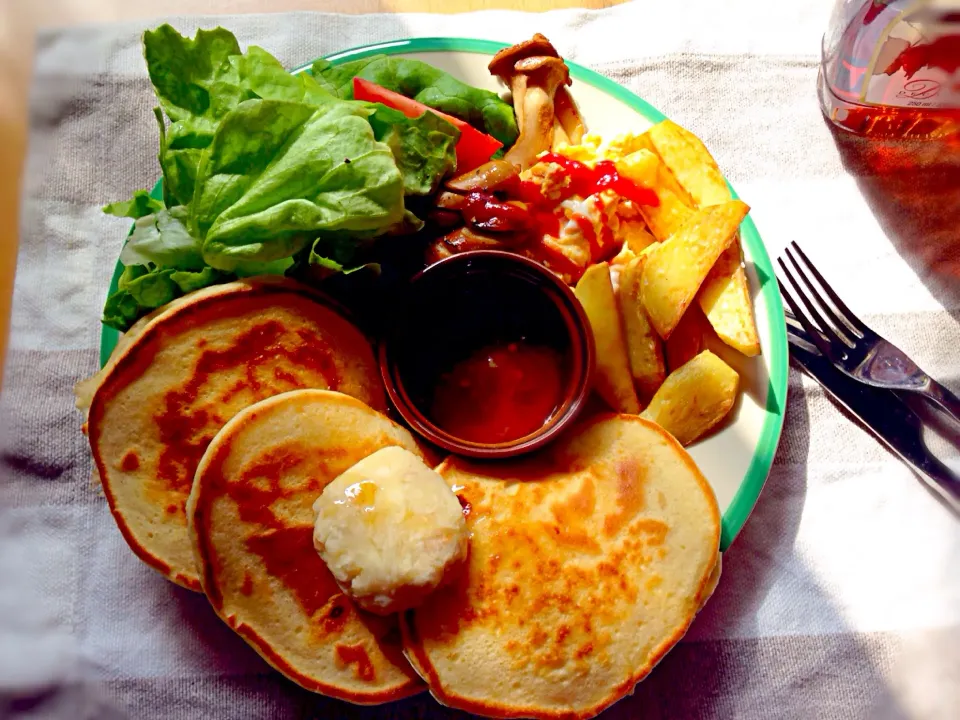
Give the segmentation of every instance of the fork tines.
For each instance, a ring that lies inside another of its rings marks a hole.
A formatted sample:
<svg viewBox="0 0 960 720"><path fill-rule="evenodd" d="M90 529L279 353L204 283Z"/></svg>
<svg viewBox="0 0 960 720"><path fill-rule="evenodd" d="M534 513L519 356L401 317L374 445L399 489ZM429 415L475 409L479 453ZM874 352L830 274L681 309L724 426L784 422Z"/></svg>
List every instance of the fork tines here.
<svg viewBox="0 0 960 720"><path fill-rule="evenodd" d="M780 282L781 293L791 307L797 319L823 354L835 362L845 359L847 349L853 349L857 342L872 336L872 332L843 302L811 262L796 242L791 242L784 253L793 268L793 272L782 256L778 261L785 276L803 305L797 302L784 283Z"/></svg>

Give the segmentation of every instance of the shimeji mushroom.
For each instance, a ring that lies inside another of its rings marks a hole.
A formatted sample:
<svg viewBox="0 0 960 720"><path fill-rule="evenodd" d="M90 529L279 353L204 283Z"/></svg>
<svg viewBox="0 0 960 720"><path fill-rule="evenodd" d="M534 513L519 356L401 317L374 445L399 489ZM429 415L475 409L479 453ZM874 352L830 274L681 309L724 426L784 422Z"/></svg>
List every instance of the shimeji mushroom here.
<svg viewBox="0 0 960 720"><path fill-rule="evenodd" d="M569 70L547 38L537 33L532 39L498 52L489 65L489 70L510 87L520 133L517 141L505 155L505 159L525 169L534 163L537 155L562 143L577 143L582 139L584 125L574 102L565 86L570 84Z"/></svg>

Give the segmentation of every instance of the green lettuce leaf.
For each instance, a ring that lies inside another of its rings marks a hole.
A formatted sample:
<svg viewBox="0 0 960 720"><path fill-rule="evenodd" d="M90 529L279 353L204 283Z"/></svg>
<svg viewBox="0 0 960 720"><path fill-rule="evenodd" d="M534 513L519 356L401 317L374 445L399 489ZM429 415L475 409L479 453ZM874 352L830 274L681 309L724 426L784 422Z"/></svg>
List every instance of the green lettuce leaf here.
<svg viewBox="0 0 960 720"><path fill-rule="evenodd" d="M193 191L192 187L201 150L209 144L223 110L217 103L217 96L213 91L219 69L230 56L241 54L235 35L224 29L198 30L193 40L182 36L171 25L165 24L153 30L145 32L143 37L144 53L148 72L160 105L171 122L171 126L161 137L159 158L165 181L165 192L179 204L188 203Z"/></svg>
<svg viewBox="0 0 960 720"><path fill-rule="evenodd" d="M322 59L314 63L311 71L321 87L331 94L344 99L352 99L352 79L357 76L414 99L428 106L459 118L495 137L508 147L515 142L519 134L512 106L501 99L496 93L470 86L448 74L421 61L376 54L370 57L338 65Z"/></svg>
<svg viewBox="0 0 960 720"><path fill-rule="evenodd" d="M222 28L210 30L199 29L192 40L182 36L169 24L164 24L154 30L145 32L143 39L147 69L161 107L172 122L187 121L200 135L209 136L215 131L217 112L215 108L217 98L211 93L221 67L230 56L242 54L235 35Z"/></svg>
<svg viewBox="0 0 960 720"><path fill-rule="evenodd" d="M366 79L372 79L365 75L361 74L366 67L372 63L379 62L388 56L382 54L335 65L331 61L322 58L315 61L311 68L311 73L321 87L327 92L334 96L344 99L353 99L352 79L358 75ZM387 88L397 91L397 88Z"/></svg>
<svg viewBox="0 0 960 720"><path fill-rule="evenodd" d="M353 265L357 265L358 251L357 243L348 237L329 236L315 240L311 248L308 261L310 266L317 266L338 272L341 272Z"/></svg>
<svg viewBox="0 0 960 720"><path fill-rule="evenodd" d="M123 331L127 329L142 315L169 302L178 296L178 288L169 277L176 271L172 270L150 269L144 266L126 266L118 282L118 290L107 299L104 310L102 322Z"/></svg>
<svg viewBox="0 0 960 720"><path fill-rule="evenodd" d="M186 293L241 276L293 273L313 266L324 275L372 267L369 249L375 236L415 233L423 224L405 204L405 197L422 202L455 167L455 146L460 133L450 123L430 113L413 119L382 105L352 101L327 77L288 73L272 55L253 45L241 54L237 39L225 29L199 30L191 40L165 25L144 34L144 54L159 106L154 110L160 135L159 159L163 176L164 201L154 200L142 189L129 200L105 206L105 213L134 219L135 225L120 254L124 268L117 289L105 302L103 322L123 331L143 315ZM374 80L390 86L381 76L387 71L398 84L403 74L418 75L419 91L434 92L445 87L456 114L482 118L496 113L495 95L468 87L421 63L378 67L373 57ZM512 110L497 98L515 129ZM349 89L352 73L341 78Z"/></svg>
<svg viewBox="0 0 960 720"><path fill-rule="evenodd" d="M124 332L138 319L149 312L168 303L184 294L231 279L228 275L209 267L196 271L185 271L167 268L159 268L140 265L132 265L125 268L118 282L118 290L107 299L101 322Z"/></svg>
<svg viewBox="0 0 960 720"><path fill-rule="evenodd" d="M294 259L292 256L269 261L237 261L233 269L232 273L238 277L251 277L261 275L284 275L294 264Z"/></svg>
<svg viewBox="0 0 960 720"><path fill-rule="evenodd" d="M188 209L182 206L177 206L168 210L164 209L138 219L120 254L120 260L125 266L153 265L183 270L199 271L205 267L201 249L201 241L188 231L187 222L189 215Z"/></svg>
<svg viewBox="0 0 960 720"><path fill-rule="evenodd" d="M456 166L455 146L459 137L459 130L446 120L431 113L424 113L416 118L408 118L401 112L378 103L374 105L375 111L368 119L377 140L386 144L393 154L403 178L404 191L406 195L429 195L436 191L443 177L454 170Z"/></svg>
<svg viewBox="0 0 960 720"><path fill-rule="evenodd" d="M109 296L104 307L101 322L122 332L126 330L143 314L139 305L128 292L118 290Z"/></svg>
<svg viewBox="0 0 960 720"><path fill-rule="evenodd" d="M187 123L176 123L171 126L171 133L168 133L161 108L154 108L154 114L158 125L159 135L159 148L158 157L163 178L164 201L167 206L183 205L190 202L194 191L196 174L203 151L212 137L194 141L200 143L200 147L175 147L177 128L183 128Z"/></svg>
<svg viewBox="0 0 960 720"><path fill-rule="evenodd" d="M177 270L171 269L150 269L144 266L127 266L118 283L118 290L128 293L138 304L143 309L153 309L159 307L169 302L177 297L177 287L170 277Z"/></svg>
<svg viewBox="0 0 960 720"><path fill-rule="evenodd" d="M277 59L260 47L250 46L245 54L228 57L218 71L213 89L216 100L218 117L221 117L245 100L256 99L282 100L320 105L335 99L330 93L323 89L312 76L306 73L291 75Z"/></svg>
<svg viewBox="0 0 960 720"><path fill-rule="evenodd" d="M355 238L374 237L403 218L403 179L388 145L378 142L366 117L372 112L366 103L332 102L316 107L308 104L266 100L248 100L224 117L200 165L192 207L195 226L203 240L203 258L209 265L222 270L233 270L239 261L269 261L290 257L319 235L348 232Z"/></svg>
<svg viewBox="0 0 960 720"><path fill-rule="evenodd" d="M164 203L149 196L149 192L145 190L136 190L130 200L117 202L106 205L101 209L104 213L116 216L137 219L150 215L165 208Z"/></svg>
<svg viewBox="0 0 960 720"><path fill-rule="evenodd" d="M309 74L292 75L285 70L280 62L262 48L251 46L242 55L236 38L226 29L199 30L193 40L184 37L168 24L144 33L144 48L148 71L161 107L172 123L166 130L161 119L161 144L159 158L170 204L188 204L193 195L195 178L203 150L208 147L222 118L245 100L261 98L321 104L332 99Z"/></svg>
<svg viewBox="0 0 960 720"><path fill-rule="evenodd" d="M170 279L178 288L181 294L186 294L202 288L228 280L232 278L227 275L208 266L198 271L190 271L176 270L171 273Z"/></svg>

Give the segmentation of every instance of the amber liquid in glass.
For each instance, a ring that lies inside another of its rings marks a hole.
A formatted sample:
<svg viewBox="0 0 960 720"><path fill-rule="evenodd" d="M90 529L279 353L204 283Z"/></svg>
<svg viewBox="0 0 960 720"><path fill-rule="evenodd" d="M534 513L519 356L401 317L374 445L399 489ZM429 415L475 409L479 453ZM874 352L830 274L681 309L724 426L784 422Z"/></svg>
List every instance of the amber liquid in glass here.
<svg viewBox="0 0 960 720"><path fill-rule="evenodd" d="M841 129L865 136L881 138L960 138L960 0L839 0L833 19L824 38L823 55L818 81L819 98L824 115Z"/></svg>

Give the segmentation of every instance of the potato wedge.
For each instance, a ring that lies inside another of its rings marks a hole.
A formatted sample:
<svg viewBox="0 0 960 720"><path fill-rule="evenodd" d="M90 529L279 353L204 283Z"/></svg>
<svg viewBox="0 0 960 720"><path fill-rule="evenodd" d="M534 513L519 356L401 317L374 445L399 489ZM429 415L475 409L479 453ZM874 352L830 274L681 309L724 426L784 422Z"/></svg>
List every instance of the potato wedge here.
<svg viewBox="0 0 960 720"><path fill-rule="evenodd" d="M611 280L609 264L601 263L588 268L575 287L575 294L583 306L592 328L596 347L596 367L594 387L603 400L613 409L619 412L636 414L641 411L631 375L621 319Z"/></svg>
<svg viewBox="0 0 960 720"><path fill-rule="evenodd" d="M642 250L636 253L638 256L643 255L641 256L649 257L662 243L655 241Z"/></svg>
<svg viewBox="0 0 960 720"><path fill-rule="evenodd" d="M697 297L698 303L719 337L727 344L749 357L757 356L761 350L746 273L742 263L742 255L738 234L717 261L705 280Z"/></svg>
<svg viewBox="0 0 960 720"><path fill-rule="evenodd" d="M706 341L707 334L714 334L712 329L702 311L696 303L691 303L682 317L676 328L665 344L665 353L667 369L671 372L677 369L691 360L703 350L708 348Z"/></svg>
<svg viewBox="0 0 960 720"><path fill-rule="evenodd" d="M610 258L609 263L612 266L625 266L636 258L636 253L625 243L614 257Z"/></svg>
<svg viewBox="0 0 960 720"><path fill-rule="evenodd" d="M720 339L749 357L759 354L760 348L746 274L742 266L742 252L738 235L721 257L705 280L697 300ZM701 208L726 202L732 199L732 195L712 155L697 136L669 120L664 120L647 131L651 145L664 164L689 195L695 205Z"/></svg>
<svg viewBox="0 0 960 720"><path fill-rule="evenodd" d="M689 208L693 208L695 204L688 192L659 157L649 131L638 135L628 138L626 147L614 140L610 144L610 150L623 156L617 162L618 173L624 174L625 169L629 176L629 168L622 168L620 163L625 161L628 165L635 159L644 158L645 154L652 154L659 161L649 166L653 174L652 178L658 191L662 187L667 189ZM634 182L640 182L640 178L631 177ZM642 183L649 187L649 183Z"/></svg>
<svg viewBox="0 0 960 720"><path fill-rule="evenodd" d="M651 127L647 132L653 150L688 194L695 206L702 207L724 203L733 198L717 164L702 141L694 134L670 120L665 120Z"/></svg>
<svg viewBox="0 0 960 720"><path fill-rule="evenodd" d="M642 271L647 255L639 255L622 268L619 280L618 299L623 322L631 373L641 400L645 401L650 399L662 383L666 375L662 342L650 323L639 295Z"/></svg>
<svg viewBox="0 0 960 720"><path fill-rule="evenodd" d="M736 200L699 210L691 220L667 241L663 242L652 252L644 267L641 282L641 297L652 324L662 338L668 339L697 293L701 285L719 256L730 244L749 208L743 201Z"/></svg>
<svg viewBox="0 0 960 720"><path fill-rule="evenodd" d="M670 374L653 397L641 416L656 423L672 434L682 445L687 446L712 428L726 416L736 401L739 384L739 375L709 350L705 350L690 361Z"/></svg>
<svg viewBox="0 0 960 720"><path fill-rule="evenodd" d="M657 155L649 150L641 149L616 162L617 172L637 184L655 189L660 203L656 206L638 206L642 215L655 239L662 241L671 236L693 216L693 208L689 197Z"/></svg>
<svg viewBox="0 0 960 720"><path fill-rule="evenodd" d="M650 246L657 242L656 238L650 233L645 224L641 219L631 220L621 220L621 234L624 238L624 243L633 253L638 254Z"/></svg>

